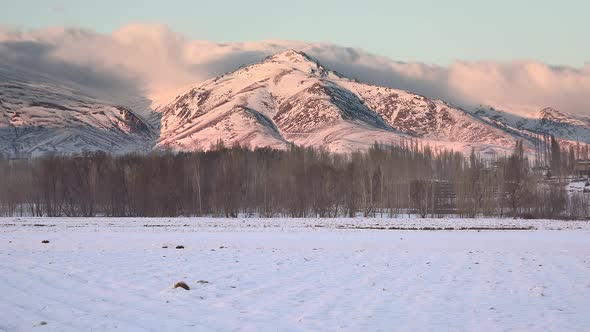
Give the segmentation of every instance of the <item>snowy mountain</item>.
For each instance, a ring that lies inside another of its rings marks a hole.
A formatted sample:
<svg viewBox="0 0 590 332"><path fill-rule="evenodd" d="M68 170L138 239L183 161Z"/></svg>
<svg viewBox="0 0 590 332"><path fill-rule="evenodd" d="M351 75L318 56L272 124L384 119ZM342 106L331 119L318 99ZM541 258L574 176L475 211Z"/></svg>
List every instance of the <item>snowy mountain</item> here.
<svg viewBox="0 0 590 332"><path fill-rule="evenodd" d="M465 150L474 147L481 151L492 149L511 149L515 142L515 137L501 128L493 126L474 115L446 103L403 91L360 83L330 71L305 54L291 50L270 57L260 62L194 86L165 107L158 109L162 114L162 129L158 146L181 150L207 149L221 138L227 144L240 143L255 147L265 146L284 147L289 143L307 146L320 146L336 152L346 152L364 149L376 142L396 143L403 139L419 139L438 147Z"/></svg>
<svg viewBox="0 0 590 332"><path fill-rule="evenodd" d="M523 139L528 140L534 139L535 135L546 134L554 135L563 145L567 146L577 144L578 142L587 144L590 143L590 118L566 113L552 108L544 108L538 111L532 111L526 112L500 107L488 107L481 106L475 110L474 115L483 121Z"/></svg>
<svg viewBox="0 0 590 332"><path fill-rule="evenodd" d="M57 81L43 80L39 77L24 79L22 75L7 75L6 69L0 71L0 153L12 157L26 157L37 156L49 153L76 153L99 150L120 153L135 151L149 151L153 148L158 128L127 105L119 104L87 95L82 88L65 85Z"/></svg>
<svg viewBox="0 0 590 332"><path fill-rule="evenodd" d="M19 156L35 156L50 152L75 153L85 150L103 150L118 153L164 148L180 151L207 150L221 140L229 146L237 143L251 147L286 148L289 144L322 147L334 152L348 152L365 149L375 143L394 144L410 139L431 145L435 149L452 149L468 153L472 148L485 155L512 151L517 139L524 139L530 149L541 133L553 134L567 145L578 141L590 144L590 119L547 108L526 115L508 108L481 106L473 110L464 110L444 102L405 91L365 84L331 71L304 53L291 50L267 58L262 61L195 85L187 89L172 100L153 110L138 96L115 96L112 92L96 91L50 78L38 79L0 69L0 153Z"/></svg>

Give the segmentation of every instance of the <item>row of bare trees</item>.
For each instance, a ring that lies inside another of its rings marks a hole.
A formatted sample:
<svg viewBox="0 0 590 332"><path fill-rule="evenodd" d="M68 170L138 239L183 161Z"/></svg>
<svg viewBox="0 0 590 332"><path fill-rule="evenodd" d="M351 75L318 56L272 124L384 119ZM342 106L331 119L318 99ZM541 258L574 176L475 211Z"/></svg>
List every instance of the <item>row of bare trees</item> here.
<svg viewBox="0 0 590 332"><path fill-rule="evenodd" d="M387 147L376 145L366 152L341 155L310 148L293 147L286 151L266 149L251 150L240 147L226 148L220 143L214 151L187 153L162 152L146 155L115 156L97 152L74 156L50 156L29 160L9 160L0 158L0 215L61 216L210 216L235 217L239 215L268 217L281 216L295 217L378 216L393 217L408 214L437 217L451 214L464 217L489 216L545 218L586 218L590 217L588 196L583 194L567 195L562 184L552 182L535 172L524 153L522 143L516 146L513 154L490 161L481 160L474 152L467 158L460 153L448 151L435 153L428 147L410 143Z"/></svg>

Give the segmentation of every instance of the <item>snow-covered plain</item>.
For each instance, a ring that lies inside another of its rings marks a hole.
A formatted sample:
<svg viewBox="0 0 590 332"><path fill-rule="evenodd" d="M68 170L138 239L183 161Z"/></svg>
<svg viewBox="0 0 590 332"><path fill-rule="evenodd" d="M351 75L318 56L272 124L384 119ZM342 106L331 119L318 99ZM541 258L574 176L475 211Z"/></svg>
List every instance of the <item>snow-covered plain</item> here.
<svg viewBox="0 0 590 332"><path fill-rule="evenodd" d="M302 330L461 331L534 330L589 331L590 326L590 226L587 222L441 219L354 219L64 219L0 218L0 331L27 330L153 330L244 331ZM184 281L191 287L190 291L172 287L177 281Z"/></svg>

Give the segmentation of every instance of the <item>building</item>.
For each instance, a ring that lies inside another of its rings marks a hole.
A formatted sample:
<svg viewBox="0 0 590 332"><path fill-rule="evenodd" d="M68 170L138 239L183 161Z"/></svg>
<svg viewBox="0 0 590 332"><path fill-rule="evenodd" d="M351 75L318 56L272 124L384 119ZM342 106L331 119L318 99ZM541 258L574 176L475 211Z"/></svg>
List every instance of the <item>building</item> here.
<svg viewBox="0 0 590 332"><path fill-rule="evenodd" d="M576 160L574 167L574 171L576 175L588 177L590 177L590 160Z"/></svg>

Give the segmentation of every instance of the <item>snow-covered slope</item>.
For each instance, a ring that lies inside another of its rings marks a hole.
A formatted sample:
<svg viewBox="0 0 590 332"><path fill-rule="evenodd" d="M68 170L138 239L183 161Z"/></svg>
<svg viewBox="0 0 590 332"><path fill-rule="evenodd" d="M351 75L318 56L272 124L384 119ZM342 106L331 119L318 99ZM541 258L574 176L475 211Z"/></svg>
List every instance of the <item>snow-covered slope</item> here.
<svg viewBox="0 0 590 332"><path fill-rule="evenodd" d="M261 62L197 85L177 97L173 102L159 110L162 114L162 131L158 145L180 150L206 149L221 139L228 145L236 143L247 144L253 147L263 146L284 147L288 143L309 146L320 146L336 152L347 152L366 148L375 142L396 143L403 139L417 138L436 146L465 150L473 146L478 150L495 149L512 149L515 139L513 135L447 103L402 91L360 83L328 70L305 54L291 50L268 58Z"/></svg>
<svg viewBox="0 0 590 332"><path fill-rule="evenodd" d="M63 82L38 79L22 76L8 75L5 67L0 72L0 153L13 157L26 157L42 155L48 153L76 153L99 150L120 153L135 151L148 151L153 148L158 128L149 119L156 119L153 115L136 111L131 107L138 106L133 103L124 105L115 103L113 98L104 100L85 94L82 88L64 85ZM14 70L8 73L14 74Z"/></svg>
<svg viewBox="0 0 590 332"><path fill-rule="evenodd" d="M540 134L546 134L553 135L565 146L577 144L578 142L586 144L590 143L590 118L571 114L554 109L549 107L538 110L532 110L525 111L514 108L498 106L480 106L472 113L483 121L512 134L514 136L530 140Z"/></svg>
<svg viewBox="0 0 590 332"><path fill-rule="evenodd" d="M158 110L162 113L162 129L159 145L182 150L207 149L220 139L229 145L236 143L247 144L252 147L269 146L277 148L286 147L288 143L319 146L328 146L334 150L343 152L362 147L375 141L384 141L397 137L397 133L366 105L357 95L337 84L339 77L302 53L289 51L266 59L260 63L245 67L237 71L200 84L179 96L170 104Z"/></svg>

